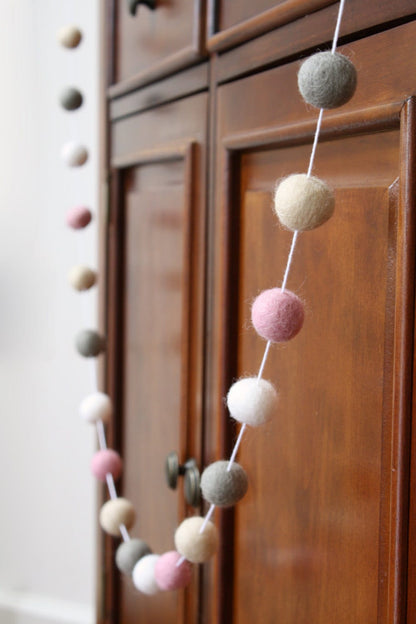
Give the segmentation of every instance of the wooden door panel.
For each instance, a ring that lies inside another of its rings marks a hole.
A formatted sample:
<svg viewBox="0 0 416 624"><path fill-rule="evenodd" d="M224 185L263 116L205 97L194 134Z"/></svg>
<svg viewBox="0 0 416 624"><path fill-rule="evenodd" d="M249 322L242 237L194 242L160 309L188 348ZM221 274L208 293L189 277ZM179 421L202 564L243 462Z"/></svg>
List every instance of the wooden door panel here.
<svg viewBox="0 0 416 624"><path fill-rule="evenodd" d="M114 52L114 68L113 85L109 91L112 97L172 73L196 62L203 55L204 9L204 0L174 0L170 2L156 1L156 10L151 10L140 4L134 17L129 13L127 0L114 0L114 28L112 37Z"/></svg>
<svg viewBox="0 0 416 624"><path fill-rule="evenodd" d="M407 533L414 279L414 189L410 180L414 165L414 103L404 101L415 87L409 82L414 60L403 58L416 32L414 23L348 46L363 79L352 102L338 111L325 113L314 173L326 180L336 191L336 213L321 229L300 235L288 285L306 301L306 323L301 333L288 345L273 348L264 375L277 385L281 402L275 419L265 427L247 432L238 458L251 479L249 494L236 508L233 517L219 513L223 549L216 572L207 585L233 580L232 601L217 593L216 621L246 624L255 620L270 623L323 624L331 622L369 624L405 622L406 606ZM265 345L250 326L250 303L261 290L281 284L292 234L280 228L271 208L275 181L291 173L307 170L317 113L304 105L296 90L297 63L277 68L218 88L218 112L215 208L211 224L211 243L216 259L210 285L215 303L210 309L213 343L207 380L209 409L218 416L206 426L206 453L209 458L228 453L238 430L225 415L223 398L233 378L258 372ZM375 67L382 67L383 82ZM283 89L279 98L270 97Z"/></svg>
<svg viewBox="0 0 416 624"><path fill-rule="evenodd" d="M156 554L174 549L174 531L185 516L196 512L185 504L182 482L174 492L167 488L164 471L165 458L170 451L177 451L181 462L193 456L201 466L201 404L203 337L204 238L205 203L206 95L201 95L160 107L152 115L146 113L113 123L113 187L119 190L114 193L111 212L109 256L110 278L108 294L111 312L108 329L108 386L115 400L118 415L119 443L124 462L124 469L121 493L133 502L138 516L132 535L146 540ZM131 579L121 576L107 582L107 591L114 594L112 607L117 621L127 624L138 622L177 624L194 620L198 602L198 571L195 566L193 591L164 593L156 597L145 596L134 588Z"/></svg>

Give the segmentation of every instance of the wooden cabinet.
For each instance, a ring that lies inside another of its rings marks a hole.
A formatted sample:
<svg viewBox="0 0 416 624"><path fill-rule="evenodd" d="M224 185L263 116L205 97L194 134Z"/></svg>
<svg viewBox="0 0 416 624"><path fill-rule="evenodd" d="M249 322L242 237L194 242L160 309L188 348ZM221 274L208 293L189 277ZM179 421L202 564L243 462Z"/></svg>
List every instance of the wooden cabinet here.
<svg viewBox="0 0 416 624"><path fill-rule="evenodd" d="M416 146L416 25L408 2L359 4L347 0L344 26L350 40L339 49L355 61L359 79L355 97L343 108L325 112L314 172L335 188L336 214L325 226L300 235L287 286L306 301L306 321L302 332L286 346L274 346L263 374L279 389L280 403L275 418L264 427L247 431L238 457L251 482L248 494L235 509L214 513L221 538L218 556L195 572L192 587L184 593L147 597L139 594L128 579L119 579L112 565L110 539L106 543L106 590L100 616L100 623L261 624L411 624L416 621L415 550L415 464L413 408ZM328 41L337 6L332 3L288 2L257 6L258 12L300 9L309 16L291 15L284 24L243 44L218 53L212 50L208 61L121 96L109 91L108 155L111 178L107 257L107 386L114 397L118 416L111 435L126 460L121 492L133 501L139 513L138 534L158 552L173 548L173 532L182 518L196 512L184 503L182 489L171 492L164 483L163 464L167 452L178 449L181 461L193 455L201 467L228 456L239 429L227 416L223 398L235 377L257 374L265 345L250 326L250 303L261 290L281 284L292 235L279 226L271 210L275 180L307 168L318 113L302 101L295 84L302 50ZM256 11L242 3L217 8L225 31L256 18ZM305 31L305 21L316 26L312 34Z"/></svg>

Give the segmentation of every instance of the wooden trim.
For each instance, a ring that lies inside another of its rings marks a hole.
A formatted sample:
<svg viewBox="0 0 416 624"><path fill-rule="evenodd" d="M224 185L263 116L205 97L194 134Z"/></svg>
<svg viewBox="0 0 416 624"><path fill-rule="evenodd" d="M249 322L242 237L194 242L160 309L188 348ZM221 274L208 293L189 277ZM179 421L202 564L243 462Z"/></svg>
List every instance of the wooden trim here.
<svg viewBox="0 0 416 624"><path fill-rule="evenodd" d="M165 148L157 148L148 150L144 150L124 156L116 157L111 160L112 167L119 169L127 168L133 165L138 165L162 162L167 162L177 160L185 159L193 142L192 141L173 144Z"/></svg>
<svg viewBox="0 0 416 624"><path fill-rule="evenodd" d="M207 47L210 52L218 52L239 44L297 19L327 6L336 2L336 0L287 0L279 5L261 13L250 19L219 32L213 32L217 21L215 13L217 8L215 0L211 0L209 10L210 11L208 24L210 29L207 35Z"/></svg>
<svg viewBox="0 0 416 624"><path fill-rule="evenodd" d="M324 115L320 136L324 139L331 139L343 134L352 135L377 131L383 131L399 127L401 110L403 106L403 102L383 105L362 110L355 110L349 113L334 114L328 113ZM228 135L223 140L223 144L227 149L235 151L271 146L299 145L309 143L315 132L316 126L316 119L294 124L270 127L270 128Z"/></svg>

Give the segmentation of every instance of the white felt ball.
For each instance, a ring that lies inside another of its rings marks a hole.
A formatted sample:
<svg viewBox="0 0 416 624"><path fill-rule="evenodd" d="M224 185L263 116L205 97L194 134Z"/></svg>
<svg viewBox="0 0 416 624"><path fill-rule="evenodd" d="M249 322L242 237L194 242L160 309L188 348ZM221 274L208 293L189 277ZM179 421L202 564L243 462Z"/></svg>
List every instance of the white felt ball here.
<svg viewBox="0 0 416 624"><path fill-rule="evenodd" d="M335 205L335 200L333 192L327 184L318 178L301 174L293 174L281 181L275 192L274 205L275 211L282 225L293 231L305 231L313 229L323 224L332 216Z"/></svg>
<svg viewBox="0 0 416 624"><path fill-rule="evenodd" d="M100 524L104 531L114 536L120 536L120 525L124 525L128 529L135 523L135 511L132 503L123 497L119 497L108 501L101 507L99 519Z"/></svg>
<svg viewBox="0 0 416 624"><path fill-rule="evenodd" d="M155 594L160 590L155 579L155 566L160 556L152 553L141 558L137 563L133 569L132 576L133 583L138 590L145 594L151 595Z"/></svg>
<svg viewBox="0 0 416 624"><path fill-rule="evenodd" d="M231 417L240 422L254 427L263 424L271 418L276 410L278 402L278 396L276 391L272 384L268 381L263 379L258 380L257 377L240 379L231 386L227 396L227 404Z"/></svg>
<svg viewBox="0 0 416 624"><path fill-rule="evenodd" d="M76 265L69 270L68 276L68 280L71 285L75 290L80 291L84 291L89 289L96 283L97 275L95 271L86 266L82 265Z"/></svg>
<svg viewBox="0 0 416 624"><path fill-rule="evenodd" d="M80 405L79 410L81 417L89 423L94 424L100 421L106 423L111 419L113 412L113 408L111 399L107 394L100 392L94 392L83 399Z"/></svg>
<svg viewBox="0 0 416 624"><path fill-rule="evenodd" d="M67 165L71 167L75 167L82 166L87 161L88 157L88 152L85 146L76 142L71 141L64 144L61 150L61 156L64 161Z"/></svg>
<svg viewBox="0 0 416 624"><path fill-rule="evenodd" d="M200 530L205 519L199 516L195 516L185 519L177 529L175 533L175 545L179 553L192 563L201 563L206 561L212 557L217 550L218 542L218 535L216 527L210 520L201 534Z"/></svg>
<svg viewBox="0 0 416 624"><path fill-rule="evenodd" d="M64 47L69 48L76 48L80 43L82 38L82 34L80 30L77 26L73 25L68 25L59 29L57 33L57 39L60 44Z"/></svg>

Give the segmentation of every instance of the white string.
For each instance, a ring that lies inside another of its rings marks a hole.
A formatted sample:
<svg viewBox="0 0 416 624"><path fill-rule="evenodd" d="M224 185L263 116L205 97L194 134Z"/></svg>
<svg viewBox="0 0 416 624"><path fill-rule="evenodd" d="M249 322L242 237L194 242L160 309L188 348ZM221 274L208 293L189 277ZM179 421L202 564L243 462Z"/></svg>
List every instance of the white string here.
<svg viewBox="0 0 416 624"><path fill-rule="evenodd" d="M106 441L104 425L102 421L101 420L96 423L96 425L97 435L100 449L103 450L107 449L107 445Z"/></svg>
<svg viewBox="0 0 416 624"><path fill-rule="evenodd" d="M317 122L311 154L307 174L308 179L312 172L315 157L319 138L323 115L324 109L320 109Z"/></svg>
<svg viewBox="0 0 416 624"><path fill-rule="evenodd" d="M215 504L211 504L211 505L206 515L203 523L200 528L199 532L200 534L203 533L209 521L215 510Z"/></svg>
<svg viewBox="0 0 416 624"><path fill-rule="evenodd" d="M271 346L271 341L268 341L266 346L261 364L258 374L257 381L259 382L262 377L267 359Z"/></svg>
<svg viewBox="0 0 416 624"><path fill-rule="evenodd" d="M338 14L337 21L334 33L333 42L331 51L334 55L337 46L340 28L343 12L344 10L345 0L341 0L340 3Z"/></svg>
<svg viewBox="0 0 416 624"><path fill-rule="evenodd" d="M281 289L283 291L285 291L289 273L293 259L294 252L299 233L299 231L295 231L292 238L292 241L289 253L286 267L282 284Z"/></svg>
<svg viewBox="0 0 416 624"><path fill-rule="evenodd" d="M227 467L227 472L229 472L236 458L237 453L244 433L248 424L244 423L241 428L231 456Z"/></svg>

